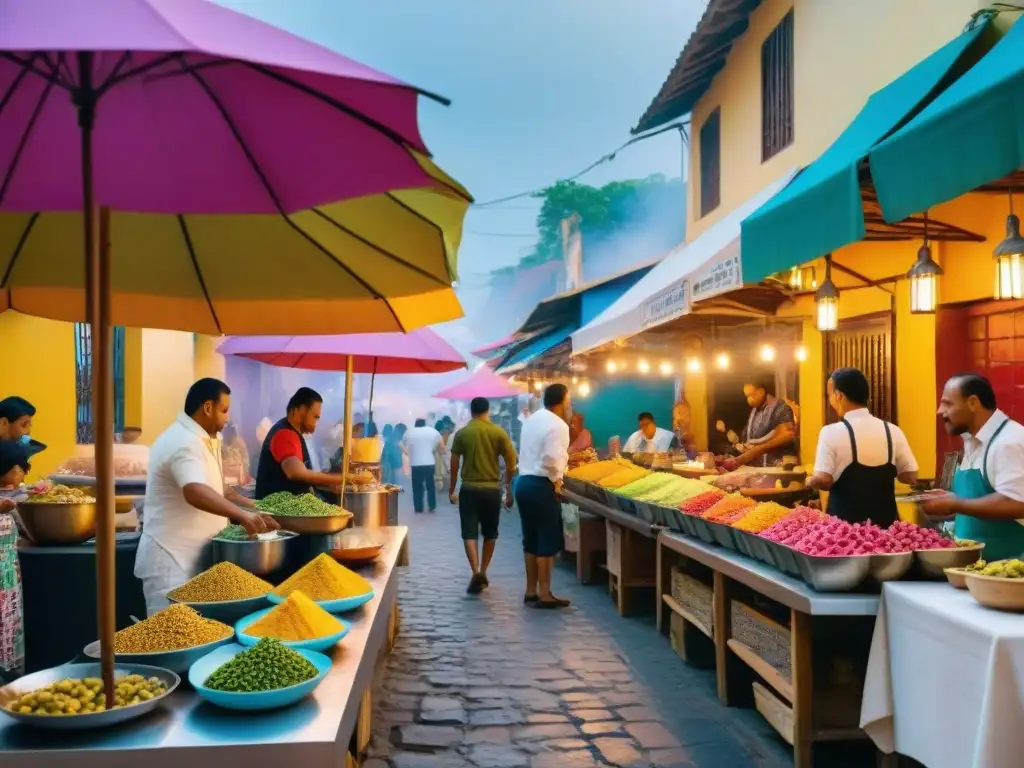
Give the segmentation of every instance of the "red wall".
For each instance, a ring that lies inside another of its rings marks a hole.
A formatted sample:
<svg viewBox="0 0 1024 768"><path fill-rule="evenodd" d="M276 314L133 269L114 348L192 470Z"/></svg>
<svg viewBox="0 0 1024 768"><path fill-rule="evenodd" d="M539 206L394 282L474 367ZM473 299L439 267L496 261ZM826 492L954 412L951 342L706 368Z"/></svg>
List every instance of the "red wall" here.
<svg viewBox="0 0 1024 768"><path fill-rule="evenodd" d="M947 378L959 372L977 372L989 378L993 385L999 407L1017 421L1024 421L1024 302L986 302L939 310L936 320L936 379L939 397ZM944 453L961 449L962 440L950 437L940 422L936 418L937 440L937 467L942 468Z"/></svg>

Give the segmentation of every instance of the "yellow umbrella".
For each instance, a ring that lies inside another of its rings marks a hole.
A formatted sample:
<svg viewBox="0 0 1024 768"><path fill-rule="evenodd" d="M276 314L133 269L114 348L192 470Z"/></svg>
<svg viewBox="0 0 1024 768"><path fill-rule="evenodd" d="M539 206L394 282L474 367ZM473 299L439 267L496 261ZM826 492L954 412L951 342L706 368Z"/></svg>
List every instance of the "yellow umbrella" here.
<svg viewBox="0 0 1024 768"><path fill-rule="evenodd" d="M463 313L452 289L463 218L471 199L466 191L425 156L411 152L423 168L443 185L439 188L401 190L345 201L287 215L169 215L111 211L109 215L110 266L112 295L111 322L117 325L181 330L211 334L293 334L298 327L308 334L325 334L406 331L459 318ZM0 308L66 321L86 320L82 213L0 213Z"/></svg>

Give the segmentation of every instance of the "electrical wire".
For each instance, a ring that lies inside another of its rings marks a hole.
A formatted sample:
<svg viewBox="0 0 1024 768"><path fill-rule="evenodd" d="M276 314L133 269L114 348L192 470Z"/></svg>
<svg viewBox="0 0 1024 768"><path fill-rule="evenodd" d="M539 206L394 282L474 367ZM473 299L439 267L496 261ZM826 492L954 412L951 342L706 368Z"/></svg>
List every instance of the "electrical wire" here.
<svg viewBox="0 0 1024 768"><path fill-rule="evenodd" d="M610 152L604 155L574 175L555 181L575 181L599 166L615 159L618 153L635 144L671 130L678 130L684 142L687 143L686 129L689 125L689 119L664 126L654 131L632 138ZM551 185L546 186L491 200L473 203L471 207L472 210L485 208L528 197L533 197L541 193Z"/></svg>

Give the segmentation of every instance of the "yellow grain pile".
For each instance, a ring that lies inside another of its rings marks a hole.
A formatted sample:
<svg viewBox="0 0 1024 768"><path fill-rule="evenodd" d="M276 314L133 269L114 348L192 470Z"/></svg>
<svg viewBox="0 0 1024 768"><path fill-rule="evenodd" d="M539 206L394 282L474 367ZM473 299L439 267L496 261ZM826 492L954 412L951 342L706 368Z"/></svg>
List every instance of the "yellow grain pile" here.
<svg viewBox="0 0 1024 768"><path fill-rule="evenodd" d="M793 510L773 502L759 503L750 511L731 525L735 528L753 533L760 533L791 514Z"/></svg>
<svg viewBox="0 0 1024 768"><path fill-rule="evenodd" d="M284 641L301 641L327 637L343 630L343 626L341 622L318 605L301 591L296 590L290 593L285 602L274 607L262 618L248 627L244 633L256 637L268 637Z"/></svg>
<svg viewBox="0 0 1024 768"><path fill-rule="evenodd" d="M224 639L234 634L232 628L220 622L204 618L187 605L173 604L167 608L146 619L116 633L114 639L114 651L119 654L132 654L162 652L191 648Z"/></svg>
<svg viewBox="0 0 1024 768"><path fill-rule="evenodd" d="M606 477L619 470L633 466L632 463L622 459L610 459L581 465L572 469L567 472L568 477L579 480L589 482L596 482Z"/></svg>
<svg viewBox="0 0 1024 768"><path fill-rule="evenodd" d="M274 590L274 594L286 597L296 590L300 590L315 601L326 601L347 598L365 594L373 589L372 585L364 578L338 563L327 554L321 554L307 564Z"/></svg>
<svg viewBox="0 0 1024 768"><path fill-rule="evenodd" d="M234 563L222 562L205 571L184 584L169 592L168 597L179 602L196 603L219 602L242 600L264 596L273 590L273 585L246 571Z"/></svg>

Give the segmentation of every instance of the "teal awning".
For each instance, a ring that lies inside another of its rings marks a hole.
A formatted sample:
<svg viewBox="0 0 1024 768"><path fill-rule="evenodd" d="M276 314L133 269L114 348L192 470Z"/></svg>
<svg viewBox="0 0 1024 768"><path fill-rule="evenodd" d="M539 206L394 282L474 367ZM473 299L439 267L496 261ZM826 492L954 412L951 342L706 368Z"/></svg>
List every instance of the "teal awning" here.
<svg viewBox="0 0 1024 768"><path fill-rule="evenodd" d="M870 97L856 118L826 151L805 169L786 187L742 223L742 274L745 283L755 283L770 275L819 257L865 237L866 231L857 167L873 147L930 100L947 77L966 56L968 51L987 25L979 24L951 41Z"/></svg>
<svg viewBox="0 0 1024 768"><path fill-rule="evenodd" d="M538 358L563 343L568 341L572 333L579 328L576 324L571 324L540 333L510 348L506 355L496 367L497 372L508 371L514 367L525 365Z"/></svg>
<svg viewBox="0 0 1024 768"><path fill-rule="evenodd" d="M870 164L883 214L888 221L898 221L999 179L1024 166L1024 24L1019 19L998 43L978 62L909 123L876 147L870 154Z"/></svg>

